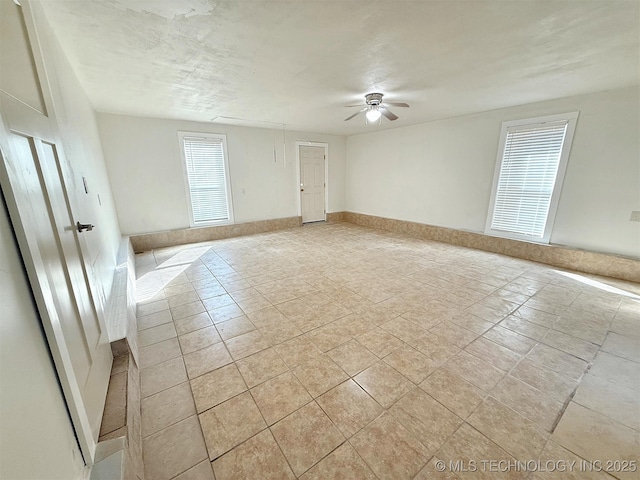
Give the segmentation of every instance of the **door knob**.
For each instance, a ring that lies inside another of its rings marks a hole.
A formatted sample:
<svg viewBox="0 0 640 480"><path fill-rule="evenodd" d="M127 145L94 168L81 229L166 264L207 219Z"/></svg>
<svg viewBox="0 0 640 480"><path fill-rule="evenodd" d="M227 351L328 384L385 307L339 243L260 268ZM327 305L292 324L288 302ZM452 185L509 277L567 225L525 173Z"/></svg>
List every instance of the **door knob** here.
<svg viewBox="0 0 640 480"><path fill-rule="evenodd" d="M305 190L303 188L299 191L303 192Z"/></svg>
<svg viewBox="0 0 640 480"><path fill-rule="evenodd" d="M81 233L85 231L92 231L94 227L94 225L90 224L83 224L79 222L76 223L76 225L79 233L80 232Z"/></svg>

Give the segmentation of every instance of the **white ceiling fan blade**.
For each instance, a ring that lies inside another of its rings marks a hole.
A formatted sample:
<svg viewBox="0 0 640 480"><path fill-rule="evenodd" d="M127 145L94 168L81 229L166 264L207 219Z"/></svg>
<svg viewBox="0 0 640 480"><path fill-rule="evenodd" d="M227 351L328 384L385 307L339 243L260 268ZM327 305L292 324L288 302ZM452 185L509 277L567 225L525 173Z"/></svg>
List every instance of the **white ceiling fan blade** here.
<svg viewBox="0 0 640 480"><path fill-rule="evenodd" d="M391 106L398 107L409 108L410 106L409 104L402 102L385 102L381 105L386 106Z"/></svg>
<svg viewBox="0 0 640 480"><path fill-rule="evenodd" d="M344 121L347 121L364 112L367 111L368 107L365 107L363 108L357 112L346 118Z"/></svg>
<svg viewBox="0 0 640 480"><path fill-rule="evenodd" d="M388 119L391 121L393 121L399 118L399 117L394 114L385 107L383 106L382 105L379 109L382 114L383 115Z"/></svg>

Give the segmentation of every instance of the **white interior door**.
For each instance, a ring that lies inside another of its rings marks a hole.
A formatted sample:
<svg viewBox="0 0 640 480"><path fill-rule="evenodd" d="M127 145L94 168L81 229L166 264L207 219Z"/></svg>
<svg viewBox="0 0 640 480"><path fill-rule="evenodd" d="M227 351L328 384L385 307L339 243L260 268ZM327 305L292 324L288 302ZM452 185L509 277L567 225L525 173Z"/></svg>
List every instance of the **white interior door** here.
<svg viewBox="0 0 640 480"><path fill-rule="evenodd" d="M106 329L100 322L88 287L87 274L78 242L77 231L60 171L58 148L52 139L40 136L42 132L32 133L29 128L11 129L13 115L37 115L34 111L19 104L7 109L8 97L0 92L3 119L5 127L0 135L3 162L2 189L8 206L43 324L78 437L86 461L91 464L99 432L111 367L112 357Z"/></svg>
<svg viewBox="0 0 640 480"><path fill-rule="evenodd" d="M324 147L299 145L300 171L301 212L303 223L321 221L325 221L325 151Z"/></svg>
<svg viewBox="0 0 640 480"><path fill-rule="evenodd" d="M36 132L38 124L42 126L44 122L27 118L38 114L0 93L4 124L0 140L3 160L2 189L8 206L43 324L78 437L86 461L91 464L99 432L111 367L112 356L106 331L97 314L88 286L87 273L78 242L79 233L76 228L61 172L59 153L55 143L44 131ZM11 128L13 123L23 125L20 129Z"/></svg>
<svg viewBox="0 0 640 480"><path fill-rule="evenodd" d="M80 447L87 464L93 463L112 363L111 350L103 318L98 315L89 285L86 265L79 242L79 235L90 235L91 231L79 233L75 221L91 219L75 219L73 213L74 202L69 197L61 164L63 160L54 125L44 103L31 105L14 95L0 89L0 183L45 332ZM33 70L34 84L44 92L41 98L47 98L46 83L40 81L37 71ZM31 46L27 43L21 49L32 55ZM8 11L2 14L21 14L20 10ZM12 86L7 83L2 83L4 89Z"/></svg>

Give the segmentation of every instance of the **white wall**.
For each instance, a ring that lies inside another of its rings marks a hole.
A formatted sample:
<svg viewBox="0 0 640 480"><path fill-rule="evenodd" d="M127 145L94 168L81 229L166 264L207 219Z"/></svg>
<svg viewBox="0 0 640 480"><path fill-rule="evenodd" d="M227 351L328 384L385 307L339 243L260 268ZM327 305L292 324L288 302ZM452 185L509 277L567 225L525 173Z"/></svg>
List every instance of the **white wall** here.
<svg viewBox="0 0 640 480"><path fill-rule="evenodd" d="M279 130L117 115L99 113L98 123L121 228L124 234L135 234L186 228L190 226L177 131L226 134L235 223L297 216L297 190L295 143L299 140L329 143L329 175L328 184L329 212L345 210L345 137L285 131L286 149L283 153L283 132ZM274 145L276 150L276 161L274 161Z"/></svg>
<svg viewBox="0 0 640 480"><path fill-rule="evenodd" d="M483 233L487 215L501 126L503 121L574 111L580 111L551 242L601 252L640 257L640 224L628 221L632 210L640 210L640 132L639 89L635 87L526 105L362 135L347 137L347 190L346 210L356 212Z"/></svg>

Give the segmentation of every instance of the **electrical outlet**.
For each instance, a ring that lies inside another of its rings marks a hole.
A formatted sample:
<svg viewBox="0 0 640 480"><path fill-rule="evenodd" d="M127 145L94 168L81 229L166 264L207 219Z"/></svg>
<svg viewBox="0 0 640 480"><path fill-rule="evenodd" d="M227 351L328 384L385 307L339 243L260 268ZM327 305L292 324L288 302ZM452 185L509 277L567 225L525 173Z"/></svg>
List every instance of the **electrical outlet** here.
<svg viewBox="0 0 640 480"><path fill-rule="evenodd" d="M639 222L640 222L640 211L633 211L631 212L630 221Z"/></svg>

